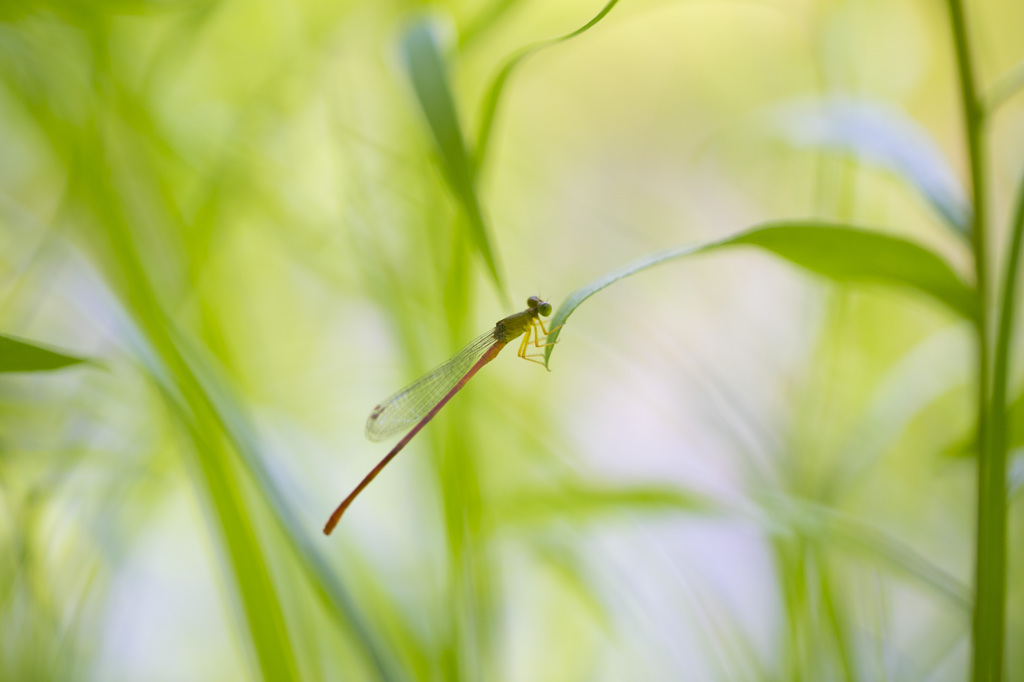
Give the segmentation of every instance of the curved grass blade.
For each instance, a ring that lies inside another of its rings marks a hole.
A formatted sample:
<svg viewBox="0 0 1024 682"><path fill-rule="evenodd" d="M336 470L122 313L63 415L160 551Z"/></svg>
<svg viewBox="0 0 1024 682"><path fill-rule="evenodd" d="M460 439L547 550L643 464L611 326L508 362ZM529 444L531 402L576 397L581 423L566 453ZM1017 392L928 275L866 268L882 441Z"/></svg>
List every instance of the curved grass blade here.
<svg viewBox="0 0 1024 682"><path fill-rule="evenodd" d="M964 239L970 233L971 211L963 190L955 174L936 143L922 126L900 111L872 102L847 98L836 99L812 104L802 103L785 106L778 112L779 128L789 143L801 147L819 147L851 154L864 161L888 169L916 189L955 232Z"/></svg>
<svg viewBox="0 0 1024 682"><path fill-rule="evenodd" d="M328 605L330 616L356 638L380 680L399 679L391 670L384 644L364 620L338 577L311 538L264 464L255 427L241 415L237 400L228 402L217 389L223 387L166 314L152 279L137 256L138 251L133 227L121 205L121 197L106 175L77 173L73 192L98 218L98 259L111 281L117 283L124 308L139 332L132 343L154 382L158 384L195 446L183 449L197 464L195 482L209 503L213 537L225 551L225 578L240 606L243 644L255 653L257 672L264 679L297 679L298 662L280 594L264 558L264 550L247 513L246 491L239 484L234 457L251 470L260 485L250 487L266 501L309 579L313 591ZM95 132L84 145L83 156L105 158L102 136Z"/></svg>
<svg viewBox="0 0 1024 682"><path fill-rule="evenodd" d="M973 320L976 315L975 298L972 291L943 259L925 247L903 238L854 227L829 223L808 221L788 223L769 223L721 240L660 251L602 277L570 294L555 313L550 324L556 330L546 338L549 344L554 344L567 320L580 304L599 291L624 278L670 260L733 246L750 245L769 251L801 267L841 283L873 283L918 290L929 295L963 318ZM545 363L549 362L555 345L549 345L545 351Z"/></svg>
<svg viewBox="0 0 1024 682"><path fill-rule="evenodd" d="M212 527L211 533L223 560L225 578L238 605L237 614L245 630L241 641L252 655L253 673L265 679L295 679L299 670L281 599L246 508L244 495L232 465L230 453L207 404L191 377L172 335L173 323L166 317L153 281L137 255L139 251L135 232L121 201L122 197L113 185L114 174L76 173L72 192L98 219L97 242L104 243L100 258L109 279L117 284L124 309L138 328L140 350L154 382L159 385L188 437L188 446L181 451L195 463L194 479L205 504ZM103 135L96 131L90 141L81 145L96 158L106 158Z"/></svg>
<svg viewBox="0 0 1024 682"><path fill-rule="evenodd" d="M401 674L387 654L388 649L382 637L358 608L356 601L329 562L320 545L314 542L307 531L308 527L291 501L295 496L289 495L278 478L272 474L268 463L272 457L260 440L255 423L243 407L243 401L235 395L230 383L217 371L215 363L196 346L176 336L176 342L187 363L187 381L194 387L195 397L208 406L212 417L240 457L242 463L259 484L256 489L274 512L274 518L308 578L311 587L346 633L357 641L377 679L388 681L402 679Z"/></svg>
<svg viewBox="0 0 1024 682"><path fill-rule="evenodd" d="M505 298L503 283L492 247L488 229L476 189L473 165L468 153L449 84L445 65L428 20L424 19L413 24L404 34L401 40L401 54L419 104L425 116L440 157L442 170L467 219L471 242L482 257L501 296Z"/></svg>
<svg viewBox="0 0 1024 682"><path fill-rule="evenodd" d="M91 362L86 359L49 349L29 341L0 334L0 373L51 371L76 364Z"/></svg>
<svg viewBox="0 0 1024 682"><path fill-rule="evenodd" d="M976 317L976 300L972 289L960 279L949 264L937 254L910 240L865 229L824 223L782 223L756 229L725 240L718 247L745 244L760 247L788 260L795 264L839 282L850 283L876 283L915 289L931 296L965 319L972 320Z"/></svg>
<svg viewBox="0 0 1024 682"><path fill-rule="evenodd" d="M475 150L475 169L479 173L485 159L501 94L508 79L514 69L528 56L542 49L566 41L587 31L602 20L620 0L609 0L599 13L583 26L567 34L522 48L508 59L494 78L484 98Z"/></svg>

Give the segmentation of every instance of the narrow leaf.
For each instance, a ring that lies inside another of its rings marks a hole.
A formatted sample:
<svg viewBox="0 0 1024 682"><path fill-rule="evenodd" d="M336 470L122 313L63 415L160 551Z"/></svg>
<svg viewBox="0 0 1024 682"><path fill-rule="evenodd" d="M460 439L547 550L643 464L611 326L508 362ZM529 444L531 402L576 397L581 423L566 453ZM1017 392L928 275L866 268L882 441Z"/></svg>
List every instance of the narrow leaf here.
<svg viewBox="0 0 1024 682"><path fill-rule="evenodd" d="M49 371L89 361L85 359L51 350L31 342L0 334L0 372L26 372Z"/></svg>
<svg viewBox="0 0 1024 682"><path fill-rule="evenodd" d="M975 298L972 291L940 256L918 244L902 238L864 229L819 223L772 224L723 241L722 246L746 244L760 247L805 268L840 282L873 282L912 288L927 293L966 319L973 319L975 315Z"/></svg>
<svg viewBox="0 0 1024 682"><path fill-rule="evenodd" d="M554 520L573 519L579 521L586 521L601 516L633 512L663 513L670 512L707 513L715 507L715 503L698 493L673 486L659 485L641 485L608 487L580 482L574 482L554 489L532 490L512 494L497 504L497 516L503 524L536 524Z"/></svg>
<svg viewBox="0 0 1024 682"><path fill-rule="evenodd" d="M475 185L473 165L468 153L449 84L446 67L428 21L422 20L410 26L402 38L401 45L402 56L419 104L425 116L440 157L441 167L455 197L463 210L470 233L470 240L483 259L499 292L504 290Z"/></svg>
<svg viewBox="0 0 1024 682"><path fill-rule="evenodd" d="M893 108L876 103L848 98L837 98L829 101L810 104L800 103L783 107L778 113L778 125L787 141L798 146L826 148L851 154L863 161L888 169L916 189L945 221L961 236L968 236L971 219L969 205L956 175L938 147L926 130L907 115Z"/></svg>
<svg viewBox="0 0 1024 682"><path fill-rule="evenodd" d="M797 265L842 283L874 283L914 289L928 294L962 317L973 320L975 313L975 299L972 291L942 258L920 245L900 237L843 225L809 221L788 223L769 223L718 241L680 247L655 253L602 277L570 294L553 316L551 326L557 329L546 339L551 344L557 340L565 323L578 306L595 293L628 276L673 259L728 247L743 245L755 246L771 252ZM549 362L554 344L545 349L545 361Z"/></svg>
<svg viewBox="0 0 1024 682"><path fill-rule="evenodd" d="M595 17L580 28L561 36L534 44L521 49L508 58L493 80L484 98L475 152L476 168L478 173L485 158L500 98L509 77L518 65L528 56L544 48L555 45L575 37L587 31L602 20L620 0L609 0Z"/></svg>
<svg viewBox="0 0 1024 682"><path fill-rule="evenodd" d="M775 500L768 506L767 517L780 524L783 533L789 534L795 531L819 543L827 543L859 553L874 561L888 565L945 598L949 603L967 612L970 608L970 588L960 580L894 537L838 510L809 500L788 497Z"/></svg>

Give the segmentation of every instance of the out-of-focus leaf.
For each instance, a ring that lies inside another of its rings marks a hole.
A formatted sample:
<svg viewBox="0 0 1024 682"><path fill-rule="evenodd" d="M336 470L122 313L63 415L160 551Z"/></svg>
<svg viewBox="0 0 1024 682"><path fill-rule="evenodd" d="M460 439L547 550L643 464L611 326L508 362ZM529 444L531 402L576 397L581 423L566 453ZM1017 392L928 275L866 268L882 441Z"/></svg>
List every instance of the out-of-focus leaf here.
<svg viewBox="0 0 1024 682"><path fill-rule="evenodd" d="M496 27L502 25L502 20L514 9L523 4L523 0L495 0L486 7L482 9L476 17L460 27L459 38L459 49L463 52Z"/></svg>
<svg viewBox="0 0 1024 682"><path fill-rule="evenodd" d="M720 246L748 244L762 248L805 268L840 282L873 282L912 288L927 293L966 319L973 319L976 313L974 293L940 256L918 244L902 238L857 228L819 223L778 224L756 229L726 240Z"/></svg>
<svg viewBox="0 0 1024 682"><path fill-rule="evenodd" d="M212 417L234 447L248 471L260 484L258 489L275 513L275 517L309 578L314 591L320 596L349 635L358 641L380 680L396 680L401 676L387 655L385 645L359 610L354 599L329 563L322 546L311 539L308 525L302 522L280 480L272 474L268 463L270 457L260 439L255 424L232 389L230 382L218 372L210 357L185 339L176 336L175 340L186 361L188 383L194 385L195 396L210 408ZM404 639L408 643L414 641L410 635Z"/></svg>
<svg viewBox="0 0 1024 682"><path fill-rule="evenodd" d="M959 329L947 326L925 338L891 365L877 383L869 401L848 431L844 444L838 452L830 472L819 490L819 499L834 501L864 484L864 480L904 434L909 426L940 399L969 383L969 363L948 362L950 357L968 357L972 340Z"/></svg>
<svg viewBox="0 0 1024 682"><path fill-rule="evenodd" d="M100 232L93 233L95 249L99 250L110 279L120 285L125 308L139 329L140 356L175 412L189 438L189 446L182 450L196 462L195 477L223 552L226 576L232 585L247 632L243 643L248 646L263 679L296 679L298 667L281 600L246 507L245 494L234 471L230 453L203 394L196 384L173 338L174 324L166 317L151 274L137 256L139 234L123 207L122 196L113 181L119 168L114 167L110 173L76 173L70 192L95 214ZM111 158L106 143L110 142L97 130L82 144L84 157Z"/></svg>
<svg viewBox="0 0 1024 682"><path fill-rule="evenodd" d="M594 623L610 635L614 633L614 623L606 605L602 601L597 590L587 575L588 564L566 547L542 540L534 543L533 548L537 557L551 572L553 576L561 581L568 589L571 595L575 595L586 608Z"/></svg>
<svg viewBox="0 0 1024 682"><path fill-rule="evenodd" d="M476 189L473 164L469 156L449 85L446 67L428 20L421 20L411 25L401 39L401 50L406 69L438 150L444 174L466 217L472 243L483 259L499 292L504 296L503 285Z"/></svg>
<svg viewBox="0 0 1024 682"><path fill-rule="evenodd" d="M986 107L989 112L993 112L1020 90L1024 88L1024 60L1021 60L992 86L990 93L987 99Z"/></svg>
<svg viewBox="0 0 1024 682"><path fill-rule="evenodd" d="M888 106L861 100L839 98L815 103L801 103L785 106L777 113L777 127L792 145L807 147L819 147L849 153L864 161L887 168L915 188L959 235L965 236L969 233L971 218L969 205L957 178L936 144L922 127L906 115Z"/></svg>
<svg viewBox="0 0 1024 682"><path fill-rule="evenodd" d="M619 1L611 0L604 5L601 11L582 27L562 36L547 40L522 48L508 59L494 78L484 97L475 151L475 161L477 172L483 164L486 154L500 97L507 81L514 69L528 56L544 48L558 44L577 36L587 31L603 19Z"/></svg>
<svg viewBox="0 0 1024 682"><path fill-rule="evenodd" d="M573 483L550 490L529 490L510 495L496 503L496 511L500 524L540 524L554 520L566 520L587 521L603 515L633 512L674 512L707 513L716 508L716 504L701 494L674 486L660 485L644 485L605 487L580 483Z"/></svg>
<svg viewBox="0 0 1024 682"><path fill-rule="evenodd" d="M875 283L914 289L928 294L965 319L974 319L976 313L974 293L941 257L920 245L899 237L845 225L809 221L766 224L721 240L657 252L594 281L570 294L553 316L550 326L557 329L547 339L549 344L556 342L564 324L579 305L595 293L628 276L673 259L733 246L746 245L762 248L806 269L843 283ZM554 344L545 349L545 363L549 362Z"/></svg>
<svg viewBox="0 0 1024 682"><path fill-rule="evenodd" d="M89 361L85 359L48 349L31 342L0 334L0 372L33 372L53 370Z"/></svg>
<svg viewBox="0 0 1024 682"><path fill-rule="evenodd" d="M1007 439L1007 447L1011 450L1024 446L1024 390L1007 406L1006 417ZM977 455L978 440L977 434L973 432L969 435L964 437L946 449L944 454L951 457L973 457Z"/></svg>
<svg viewBox="0 0 1024 682"><path fill-rule="evenodd" d="M811 501L788 497L773 500L765 507L769 518L775 523L780 523L782 527L773 530L785 532L797 531L803 535L818 542L833 543L864 555L873 560L883 562L911 577L945 597L948 601L966 612L971 608L971 592L969 587L917 552L909 546L870 526L839 511Z"/></svg>

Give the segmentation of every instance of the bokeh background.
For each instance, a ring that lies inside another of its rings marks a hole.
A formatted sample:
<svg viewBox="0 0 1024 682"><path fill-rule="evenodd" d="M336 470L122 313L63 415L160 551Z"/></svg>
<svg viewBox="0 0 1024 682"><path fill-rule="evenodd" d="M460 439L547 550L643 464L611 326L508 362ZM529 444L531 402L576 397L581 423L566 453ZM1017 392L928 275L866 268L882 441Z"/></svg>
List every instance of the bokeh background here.
<svg viewBox="0 0 1024 682"><path fill-rule="evenodd" d="M476 185L502 289L481 257L412 85L403 40L427 29L442 53L466 145L472 149L490 83L519 49L581 28L603 8L596 1L476 0L443 3L234 0L9 0L0 4L0 330L96 360L48 374L0 374L0 678L127 680L963 680L968 666L975 507L969 326L922 294L832 284L758 251L737 249L670 262L618 283L581 305L563 331L548 372L504 352L364 492L329 539L319 532L328 514L387 450L363 439L363 422L375 404L539 293L557 307L574 288L659 249L720 238L766 220L821 217L909 237L942 253L969 280L969 250L944 218L964 208L966 169L955 62L945 4L923 0L622 1L585 33L526 55L507 78ZM994 234L1001 245L1024 152L1024 97L1014 97L1014 65L1024 58L1024 5L1017 0L971 0L966 7L982 88L999 101L987 131ZM1008 677L1024 679L1021 510L1011 506Z"/></svg>

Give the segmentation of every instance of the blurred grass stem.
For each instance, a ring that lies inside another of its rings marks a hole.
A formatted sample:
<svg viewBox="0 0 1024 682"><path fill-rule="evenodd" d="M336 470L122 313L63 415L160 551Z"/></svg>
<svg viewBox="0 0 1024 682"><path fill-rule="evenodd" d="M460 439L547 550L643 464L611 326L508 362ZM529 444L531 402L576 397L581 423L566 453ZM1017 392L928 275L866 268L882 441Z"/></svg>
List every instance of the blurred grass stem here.
<svg viewBox="0 0 1024 682"><path fill-rule="evenodd" d="M987 303L988 278L986 228L987 203L985 189L983 136L984 128L983 105L977 92L962 0L948 0L959 77L973 201L972 241L975 263L978 314L975 324L977 337L978 423L979 442L975 587L975 602L972 632L972 678L977 682L1001 680L1005 625L1006 499L1006 465L1005 438L1000 432L1004 419L991 420L990 408L996 415L1005 411L1005 388L1001 396L994 394L989 405L989 349ZM1009 327L1009 319L1002 319L999 327ZM996 381L1000 381L997 366Z"/></svg>
<svg viewBox="0 0 1024 682"><path fill-rule="evenodd" d="M1010 352L1020 255L1024 234L1024 176L1022 176L1016 200L1011 239L999 302L1000 309L996 339L991 409L990 464L993 489L986 491L998 511L997 524L993 530L999 554L992 558L1000 561L997 566L990 567L998 581L996 585L999 609L992 617L998 617L999 633L999 642L1002 643L1005 614L1006 568L1006 522L1008 489L1006 479L1008 436L1007 396L1009 371L1011 365ZM993 663L1000 671L1002 664L1002 649L1000 645L999 656ZM999 679L999 674L992 677L975 679Z"/></svg>

